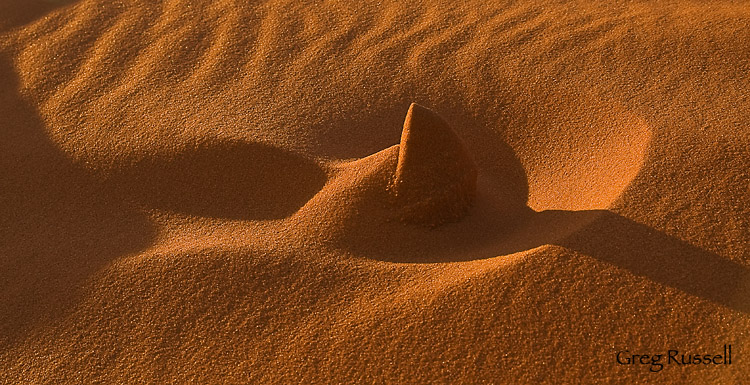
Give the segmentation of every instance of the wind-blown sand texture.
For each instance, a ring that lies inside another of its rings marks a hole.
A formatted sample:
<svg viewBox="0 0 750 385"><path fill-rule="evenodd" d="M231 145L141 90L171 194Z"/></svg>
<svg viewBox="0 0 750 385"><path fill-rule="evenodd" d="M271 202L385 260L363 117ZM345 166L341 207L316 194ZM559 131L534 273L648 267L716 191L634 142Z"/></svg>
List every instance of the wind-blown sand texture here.
<svg viewBox="0 0 750 385"><path fill-rule="evenodd" d="M0 10L0 382L9 383L597 383L750 384L750 181L750 3L739 1L382 1L88 0L72 1L2 0ZM654 374L647 365L617 365L617 351L719 353L725 343L733 345L733 365L668 366ZM399 158L403 122L413 101L424 107L430 123L410 123L442 137L416 140L413 162ZM407 208L422 197L430 204L416 215Z"/></svg>

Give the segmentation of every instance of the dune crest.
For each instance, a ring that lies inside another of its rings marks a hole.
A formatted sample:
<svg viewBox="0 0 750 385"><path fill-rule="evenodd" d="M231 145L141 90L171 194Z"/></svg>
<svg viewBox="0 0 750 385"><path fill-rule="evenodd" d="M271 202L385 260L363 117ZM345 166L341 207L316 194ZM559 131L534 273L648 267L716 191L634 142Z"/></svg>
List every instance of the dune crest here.
<svg viewBox="0 0 750 385"><path fill-rule="evenodd" d="M412 103L405 119L399 149L397 168L389 189L400 207L402 220L406 221L434 226L458 220L465 215L472 203L476 194L477 168L460 139L444 119L428 108Z"/></svg>

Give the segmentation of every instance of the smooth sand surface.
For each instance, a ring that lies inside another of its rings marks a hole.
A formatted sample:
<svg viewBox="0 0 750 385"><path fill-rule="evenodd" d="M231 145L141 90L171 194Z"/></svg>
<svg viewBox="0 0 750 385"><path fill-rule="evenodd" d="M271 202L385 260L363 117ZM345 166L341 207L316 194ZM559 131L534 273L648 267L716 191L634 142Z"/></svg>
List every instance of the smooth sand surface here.
<svg viewBox="0 0 750 385"><path fill-rule="evenodd" d="M2 0L0 12L0 383L613 383L750 384L750 43L750 3L739 1L387 1L85 0L75 1ZM617 352L721 354L726 343L733 346L732 365L667 365L655 374L648 365L618 365ZM400 139L409 107L415 102L432 110L411 123L414 141Z"/></svg>

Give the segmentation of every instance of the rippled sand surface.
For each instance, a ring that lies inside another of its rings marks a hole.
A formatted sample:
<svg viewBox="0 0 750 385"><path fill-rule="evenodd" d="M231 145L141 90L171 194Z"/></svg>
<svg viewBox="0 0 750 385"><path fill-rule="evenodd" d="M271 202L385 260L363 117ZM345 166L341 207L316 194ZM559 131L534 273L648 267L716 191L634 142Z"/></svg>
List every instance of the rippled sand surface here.
<svg viewBox="0 0 750 385"><path fill-rule="evenodd" d="M730 1L394 1L82 0L78 1L4 0L0 6L0 365L1 383L637 383L742 383L750 380L750 177L750 4ZM733 346L732 365L666 365L656 374L648 364L618 364L617 352L636 354L721 354L726 343ZM412 102L429 108L428 118L405 119ZM421 211L414 215L395 195L401 187ZM415 127L413 144L400 141L404 126Z"/></svg>

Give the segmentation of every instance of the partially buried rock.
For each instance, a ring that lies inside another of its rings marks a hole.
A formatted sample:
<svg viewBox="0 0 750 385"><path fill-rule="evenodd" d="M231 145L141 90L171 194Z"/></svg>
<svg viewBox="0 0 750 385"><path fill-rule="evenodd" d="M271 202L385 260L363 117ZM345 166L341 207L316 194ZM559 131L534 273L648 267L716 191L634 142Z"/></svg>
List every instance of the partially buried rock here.
<svg viewBox="0 0 750 385"><path fill-rule="evenodd" d="M401 213L401 219L407 222L435 226L448 222L455 222L465 216L475 197L476 189L477 169L459 137L439 115L427 108L414 103L409 108L404 124L400 144L396 172L390 183L389 189Z"/></svg>

